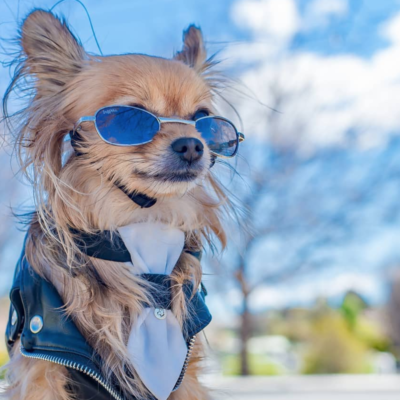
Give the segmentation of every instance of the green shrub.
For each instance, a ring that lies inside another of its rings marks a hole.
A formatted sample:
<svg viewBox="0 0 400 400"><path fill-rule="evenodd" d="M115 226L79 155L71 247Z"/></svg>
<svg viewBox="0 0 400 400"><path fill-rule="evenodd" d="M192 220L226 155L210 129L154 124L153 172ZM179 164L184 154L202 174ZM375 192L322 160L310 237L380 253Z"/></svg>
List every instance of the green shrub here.
<svg viewBox="0 0 400 400"><path fill-rule="evenodd" d="M0 367L3 367L9 360L8 354L7 351L3 350L4 351L0 351ZM5 372L4 369L1 368L0 371L0 379L4 379Z"/></svg>
<svg viewBox="0 0 400 400"><path fill-rule="evenodd" d="M306 348L303 367L303 373L310 374L351 373L363 373L370 372L370 367L368 363L368 347L354 335L346 320L339 313L332 311L328 311L318 315L316 319L312 322L312 334Z"/></svg>
<svg viewBox="0 0 400 400"><path fill-rule="evenodd" d="M270 361L264 356L256 354L249 354L249 366L251 375L270 376L278 375L282 375L284 372L283 368L276 364ZM240 375L240 359L239 355L233 354L227 354L222 357L222 369L223 375L228 376L236 376Z"/></svg>

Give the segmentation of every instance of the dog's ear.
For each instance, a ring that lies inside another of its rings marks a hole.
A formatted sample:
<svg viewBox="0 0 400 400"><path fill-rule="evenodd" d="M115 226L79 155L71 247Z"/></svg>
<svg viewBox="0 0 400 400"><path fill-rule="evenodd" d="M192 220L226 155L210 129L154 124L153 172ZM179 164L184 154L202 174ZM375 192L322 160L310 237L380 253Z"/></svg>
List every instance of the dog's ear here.
<svg viewBox="0 0 400 400"><path fill-rule="evenodd" d="M183 62L193 68L198 72L202 72L206 63L207 56L206 51L203 40L201 29L191 24L188 29L183 33L183 47L181 51L175 54L174 58Z"/></svg>
<svg viewBox="0 0 400 400"><path fill-rule="evenodd" d="M36 81L37 89L52 92L59 92L68 81L70 80L81 70L86 54L78 41L71 32L64 21L59 19L51 13L43 10L35 10L24 20L21 30L21 43L23 51L26 56L26 63L30 73L35 75Z"/></svg>

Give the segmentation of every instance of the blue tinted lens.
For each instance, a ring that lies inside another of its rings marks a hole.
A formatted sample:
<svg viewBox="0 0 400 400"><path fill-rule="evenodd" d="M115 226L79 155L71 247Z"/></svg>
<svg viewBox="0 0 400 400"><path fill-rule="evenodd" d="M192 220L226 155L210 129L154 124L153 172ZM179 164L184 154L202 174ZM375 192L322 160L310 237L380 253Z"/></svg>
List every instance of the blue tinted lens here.
<svg viewBox="0 0 400 400"><path fill-rule="evenodd" d="M218 117L205 117L196 121L196 128L205 140L210 150L217 155L222 155L228 157L235 155L238 145L238 135L235 127L230 122Z"/></svg>
<svg viewBox="0 0 400 400"><path fill-rule="evenodd" d="M144 110L127 106L113 106L100 109L96 115L96 126L103 139L113 144L122 145L140 145L151 141L159 130L160 128L157 118Z"/></svg>

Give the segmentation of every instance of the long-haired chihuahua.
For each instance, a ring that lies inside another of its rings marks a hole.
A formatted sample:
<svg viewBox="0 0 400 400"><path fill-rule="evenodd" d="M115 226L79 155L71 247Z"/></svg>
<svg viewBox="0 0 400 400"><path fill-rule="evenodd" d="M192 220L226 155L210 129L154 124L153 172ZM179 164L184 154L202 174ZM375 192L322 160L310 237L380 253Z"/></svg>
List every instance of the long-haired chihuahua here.
<svg viewBox="0 0 400 400"><path fill-rule="evenodd" d="M86 53L63 20L44 10L34 10L22 23L19 39L20 51L13 79L4 98L4 112L15 139L15 145L22 169L33 184L36 208L31 216L22 254L18 263L10 295L11 305L6 337L11 359L7 366L6 396L13 400L132 399L209 400L209 393L199 380L203 350L200 333L212 318L205 304L206 289L203 284L200 257L204 242L226 244L222 220L232 207L229 197L213 174L213 166L220 157L234 157L244 137L229 120L217 115L214 96L220 88L220 80L213 70L216 63L212 57L207 57L200 29L191 26L184 33L183 48L170 59L137 54L99 56ZM27 96L27 106L12 116L7 117L7 105L12 95L21 91Z"/></svg>

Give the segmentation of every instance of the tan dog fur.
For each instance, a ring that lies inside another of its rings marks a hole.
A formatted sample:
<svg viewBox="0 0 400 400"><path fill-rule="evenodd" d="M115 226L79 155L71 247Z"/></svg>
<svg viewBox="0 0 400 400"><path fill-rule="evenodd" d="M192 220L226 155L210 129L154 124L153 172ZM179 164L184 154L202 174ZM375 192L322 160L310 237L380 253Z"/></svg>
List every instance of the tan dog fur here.
<svg viewBox="0 0 400 400"><path fill-rule="evenodd" d="M130 223L149 220L160 221L181 228L186 234L186 249L200 249L204 240L212 242L215 238L225 245L225 236L221 222L222 212L229 210L230 204L220 185L210 172L210 154L200 134L191 126L166 123L151 143L136 147L113 147L101 140L90 123L84 124L82 134L84 138L83 156L77 157L71 152L66 164L62 163L63 139L81 116L94 114L101 107L114 104L140 105L157 115L190 119L196 110L204 108L214 112L213 99L216 79L212 73L213 61L207 60L201 33L197 28L192 27L185 33L183 49L172 60L134 54L104 57L88 55L69 30L67 24L46 11L36 10L27 17L22 26L20 35L21 55L14 79L9 88L5 100L22 85L30 94L27 107L12 120L16 146L23 170L33 182L36 205L36 212L31 223L26 248L27 259L35 270L54 284L65 302L67 312L104 361L103 374L107 377L112 369L125 393L145 396L147 392L140 380L130 378L125 369L136 375L127 355L126 344L132 322L137 316L147 295L140 278L132 275L125 264L89 258L78 251L68 226L89 232L107 229L112 230ZM10 400L72 400L65 387L68 379L65 367L21 357L18 342L8 367L8 388L6 394ZM186 136L198 138L205 146L201 172L193 182L164 182L157 179L157 174L169 169L166 155L173 139ZM189 254L183 254L173 272L174 296L173 311L181 323L187 311L181 288L184 281L190 279L200 282L202 273L200 263ZM199 364L203 350L199 340L182 387L170 396L170 400L203 400L208 398L208 391L198 382ZM136 190L158 198L157 205L148 209L141 209L112 183L119 181L130 190Z"/></svg>

